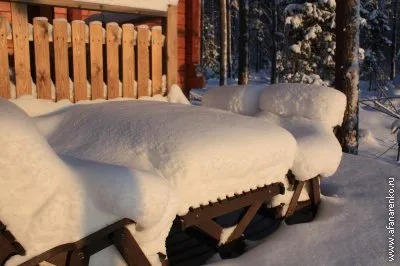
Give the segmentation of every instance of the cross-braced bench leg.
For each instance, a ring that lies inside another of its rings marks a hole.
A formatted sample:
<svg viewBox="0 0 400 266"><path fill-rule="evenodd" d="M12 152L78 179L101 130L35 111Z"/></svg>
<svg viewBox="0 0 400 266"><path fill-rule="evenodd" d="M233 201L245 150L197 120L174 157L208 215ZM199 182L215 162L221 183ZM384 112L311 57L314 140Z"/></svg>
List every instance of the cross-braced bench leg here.
<svg viewBox="0 0 400 266"><path fill-rule="evenodd" d="M301 223L305 223L309 222L313 220L318 210L319 205L321 200L320 197L320 189L319 176L307 181L295 181L295 190L287 211L285 216L285 220L286 224L291 225ZM310 199L306 201L299 201L300 195L304 187L308 183L310 187Z"/></svg>

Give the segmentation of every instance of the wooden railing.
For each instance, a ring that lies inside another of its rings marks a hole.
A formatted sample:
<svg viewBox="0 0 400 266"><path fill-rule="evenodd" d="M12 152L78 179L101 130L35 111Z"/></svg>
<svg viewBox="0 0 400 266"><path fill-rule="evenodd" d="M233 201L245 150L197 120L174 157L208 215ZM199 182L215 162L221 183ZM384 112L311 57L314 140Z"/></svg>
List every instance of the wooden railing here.
<svg viewBox="0 0 400 266"><path fill-rule="evenodd" d="M121 97L135 98L163 94L166 90L166 77L163 73L163 65L166 61L163 45L165 37L162 32L162 28L158 26L150 29L143 25L136 27L131 24L125 24L121 26L115 23L109 23L103 28L102 22L93 22L88 25L83 21L74 21L70 24L66 20L56 19L51 23L45 18L33 18L33 25L28 24L26 4L13 4L12 9L12 28L6 19L0 15L0 97L13 98L28 94L41 99L50 99L57 101L64 99L68 99L74 102L83 100L110 99ZM8 42L12 42L14 51L13 55L9 55L7 49Z"/></svg>

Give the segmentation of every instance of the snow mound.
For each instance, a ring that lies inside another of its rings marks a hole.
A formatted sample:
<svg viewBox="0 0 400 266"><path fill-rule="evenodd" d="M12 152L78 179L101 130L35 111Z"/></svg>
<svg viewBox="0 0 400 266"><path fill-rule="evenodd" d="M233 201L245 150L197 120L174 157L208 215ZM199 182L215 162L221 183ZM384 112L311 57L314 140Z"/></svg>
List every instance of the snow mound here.
<svg viewBox="0 0 400 266"><path fill-rule="evenodd" d="M250 118L214 109L177 104L137 101L112 102L90 105L77 105L59 112L36 118L37 125L47 138L50 144L58 153L105 163L120 165L136 169L162 173L176 188L182 201L179 214L186 214L189 208L207 204L212 201L246 191L256 187L281 181L292 166L296 149L296 142L289 132L279 127Z"/></svg>
<svg viewBox="0 0 400 266"><path fill-rule="evenodd" d="M165 240L177 212L178 201L171 187L163 177L122 167L94 163L65 158L61 159L50 147L33 122L23 111L10 102L0 99L0 152L0 216L3 222L13 233L28 252L24 257L16 256L6 265L15 265L58 245L76 241L106 226L123 218L129 218L137 222L137 226L131 226L131 230L149 258L157 257L157 252L165 251Z"/></svg>
<svg viewBox="0 0 400 266"><path fill-rule="evenodd" d="M340 163L342 156L342 150L340 145L332 131L333 130L328 129L322 124L302 117L290 116L279 116L269 112L263 111L255 116L270 123L281 126L287 130L293 135L297 142L297 151L292 169L291 169L298 180L305 181L319 175L326 177L333 175L336 171Z"/></svg>
<svg viewBox="0 0 400 266"><path fill-rule="evenodd" d="M361 142L368 145L375 146L379 146L379 145L371 130L369 129L364 129L360 128L359 133L360 142Z"/></svg>
<svg viewBox="0 0 400 266"><path fill-rule="evenodd" d="M319 121L328 127L332 128L342 123L344 113L346 106L346 98L344 94L332 88L321 86L305 84L294 84L287 83L283 84L275 84L268 87L261 92L260 103L260 108L265 111L269 111L278 115L289 116L299 116L313 120Z"/></svg>
<svg viewBox="0 0 400 266"><path fill-rule="evenodd" d="M202 106L220 109L244 115L250 116L254 115L260 111L259 106L259 101L262 90L265 86L256 85L248 86L241 86L234 85L228 86L216 87L212 88L206 92L202 99Z"/></svg>

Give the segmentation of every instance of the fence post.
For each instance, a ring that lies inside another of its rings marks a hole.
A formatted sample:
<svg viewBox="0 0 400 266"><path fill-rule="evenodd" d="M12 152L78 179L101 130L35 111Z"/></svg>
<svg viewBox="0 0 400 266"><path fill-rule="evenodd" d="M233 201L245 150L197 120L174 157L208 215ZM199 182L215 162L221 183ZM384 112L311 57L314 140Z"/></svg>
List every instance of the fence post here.
<svg viewBox="0 0 400 266"><path fill-rule="evenodd" d="M149 96L149 82L149 44L149 30L147 26L143 25L138 27L138 39L137 43L138 55L138 97Z"/></svg>
<svg viewBox="0 0 400 266"><path fill-rule="evenodd" d="M167 89L168 91L173 84L177 83L178 71L178 62L177 53L178 53L177 49L178 35L177 6L170 5L168 8L167 23Z"/></svg>
<svg viewBox="0 0 400 266"><path fill-rule="evenodd" d="M152 49L152 83L152 91L153 95L160 94L162 93L162 38L162 32L161 28L156 26L152 28L152 43L151 41Z"/></svg>
<svg viewBox="0 0 400 266"><path fill-rule="evenodd" d="M123 71L123 90L122 94L124 98L125 97L131 98L135 97L134 91L135 73L135 65L134 30L134 24L124 24L122 27L122 49Z"/></svg>
<svg viewBox="0 0 400 266"><path fill-rule="evenodd" d="M2 97L8 99L11 97L10 88L10 82L9 63L8 56L7 35L8 35L7 30L7 21L6 17L1 14L0 15L0 63L1 61L0 68L0 97Z"/></svg>

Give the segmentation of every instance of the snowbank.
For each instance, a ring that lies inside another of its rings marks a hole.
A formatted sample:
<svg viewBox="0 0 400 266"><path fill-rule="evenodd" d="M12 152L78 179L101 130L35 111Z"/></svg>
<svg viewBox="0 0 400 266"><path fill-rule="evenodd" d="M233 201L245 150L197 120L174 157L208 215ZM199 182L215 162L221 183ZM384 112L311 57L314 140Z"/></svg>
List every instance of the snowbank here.
<svg viewBox="0 0 400 266"><path fill-rule="evenodd" d="M249 190L258 186L281 181L292 166L296 150L296 142L288 132L277 126L266 123L261 123L257 120L218 110L191 106L154 102L131 101L127 102L111 102L92 105L78 105L44 116L36 118L36 123L51 145L58 153L152 172L160 172L176 187L182 200L179 212L182 216L191 207L197 207L202 204Z"/></svg>
<svg viewBox="0 0 400 266"><path fill-rule="evenodd" d="M255 116L270 123L278 125L286 129L293 135L297 142L297 152L295 157L293 166L291 170L295 175L297 180L305 181L319 175L323 177L328 177L334 174L339 166L342 156L342 149L332 130L328 129L322 124L302 117L290 116L285 117L276 115L269 112L263 111Z"/></svg>
<svg viewBox="0 0 400 266"><path fill-rule="evenodd" d="M14 256L7 265L15 265L58 245L76 241L122 218L129 218L137 222L137 226L129 226L150 260L157 257L157 252L165 251L165 240L177 212L178 201L171 187L163 177L122 167L99 164L67 158L60 159L39 132L32 120L24 112L8 101L0 99L0 154L0 216L2 221L13 233L28 252L24 257Z"/></svg>
<svg viewBox="0 0 400 266"><path fill-rule="evenodd" d="M267 86L264 85L241 86L233 85L229 86L216 87L212 88L206 92L202 99L202 106L220 109L244 115L250 116L254 115L260 111L259 106L260 96L262 89Z"/></svg>
<svg viewBox="0 0 400 266"><path fill-rule="evenodd" d="M271 112L278 115L289 116L298 116L321 122L328 127L332 128L342 123L346 104L346 99L345 95L337 90L327 87L305 84L294 84L287 83L283 84L276 84L269 86L261 93L260 102L260 107L262 110Z"/></svg>

